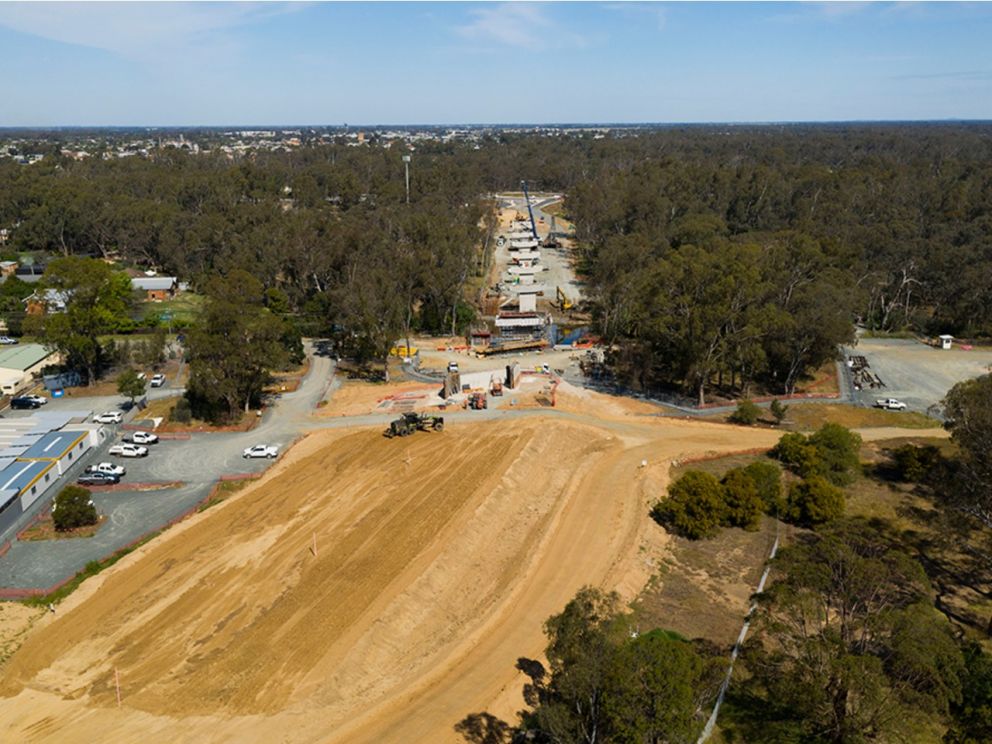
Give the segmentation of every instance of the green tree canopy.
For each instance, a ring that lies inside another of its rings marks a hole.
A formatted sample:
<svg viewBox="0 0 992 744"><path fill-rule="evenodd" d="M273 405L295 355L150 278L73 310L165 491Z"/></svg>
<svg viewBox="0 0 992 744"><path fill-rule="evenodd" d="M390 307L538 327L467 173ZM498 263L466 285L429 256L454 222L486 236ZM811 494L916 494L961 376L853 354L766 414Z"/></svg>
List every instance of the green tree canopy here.
<svg viewBox="0 0 992 744"><path fill-rule="evenodd" d="M196 414L202 418L227 420L236 417L241 410L247 412L253 403L257 404L271 371L285 362L286 351L281 342L284 332L284 324L265 308L262 284L245 271L236 270L225 276L216 276L207 283L207 298L197 325L189 332L187 341L190 366L190 378L187 393Z"/></svg>
<svg viewBox="0 0 992 744"><path fill-rule="evenodd" d="M55 302L46 302L46 313L31 318L32 330L39 332L45 345L63 354L66 364L85 372L91 384L98 378L104 358L104 350L99 336L110 333L128 322L131 302L131 284L126 274L115 271L104 261L76 256L69 256L54 260L48 266L39 286L41 291L50 290L53 297L66 306L64 312L58 309Z"/></svg>
<svg viewBox="0 0 992 744"><path fill-rule="evenodd" d="M759 599L754 638L744 653L762 737L773 741L785 729L801 732L788 740L850 744L871 740L898 741L935 716L946 715L951 702L960 700L963 662L947 620L932 607L930 587L921 566L894 545L891 537L881 526L855 519L807 536L798 544L782 550L774 563L773 581Z"/></svg>

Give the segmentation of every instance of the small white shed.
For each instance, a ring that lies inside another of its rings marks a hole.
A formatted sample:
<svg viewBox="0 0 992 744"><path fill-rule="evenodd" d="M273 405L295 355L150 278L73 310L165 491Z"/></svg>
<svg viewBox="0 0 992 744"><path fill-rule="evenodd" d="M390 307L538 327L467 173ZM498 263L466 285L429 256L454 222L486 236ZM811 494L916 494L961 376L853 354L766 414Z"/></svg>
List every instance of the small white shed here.
<svg viewBox="0 0 992 744"><path fill-rule="evenodd" d="M952 348L953 336L945 334L938 337L940 341L940 348L943 350L949 350Z"/></svg>

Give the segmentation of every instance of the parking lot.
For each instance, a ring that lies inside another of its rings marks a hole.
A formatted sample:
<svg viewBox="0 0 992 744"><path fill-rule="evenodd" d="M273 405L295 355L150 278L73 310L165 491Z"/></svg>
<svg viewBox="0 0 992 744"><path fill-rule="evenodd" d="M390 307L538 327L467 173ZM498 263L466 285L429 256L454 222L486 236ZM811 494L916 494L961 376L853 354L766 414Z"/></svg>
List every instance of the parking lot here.
<svg viewBox="0 0 992 744"><path fill-rule="evenodd" d="M258 443L277 445L282 453L310 425L309 414L327 389L333 370L330 359L316 355L312 362L310 372L296 392L280 396L268 410L256 428L247 432L195 433L188 439L169 439L149 446L149 456L141 458L110 457L105 453L108 447L118 442L125 432L121 426L106 426L111 435L105 444L92 450L48 496L54 496L57 487L74 482L85 465L106 461L124 465L127 470L121 484L182 483L179 487L144 491L96 491L92 497L99 512L108 518L93 537L25 542L13 540L9 552L0 558L0 587L15 589L49 587L81 570L89 561L101 559L179 517L205 499L220 476L255 473L266 469L274 461L269 459L246 459L241 455L244 449ZM120 397L77 397L52 400L44 407L48 410L94 411L118 410L124 399ZM32 411L8 411L5 416L31 415ZM158 395L176 395L179 391L161 390ZM38 501L50 503L49 497ZM26 519L16 529L23 529Z"/></svg>
<svg viewBox="0 0 992 744"><path fill-rule="evenodd" d="M884 387L855 391L853 398L870 407L876 399L893 397L907 403L907 409L938 416L940 403L948 391L958 382L987 374L992 366L992 351L975 349L966 351L956 346L949 350L941 350L910 339L861 339L855 347L844 350L846 355L859 355L865 357L873 374L882 380Z"/></svg>

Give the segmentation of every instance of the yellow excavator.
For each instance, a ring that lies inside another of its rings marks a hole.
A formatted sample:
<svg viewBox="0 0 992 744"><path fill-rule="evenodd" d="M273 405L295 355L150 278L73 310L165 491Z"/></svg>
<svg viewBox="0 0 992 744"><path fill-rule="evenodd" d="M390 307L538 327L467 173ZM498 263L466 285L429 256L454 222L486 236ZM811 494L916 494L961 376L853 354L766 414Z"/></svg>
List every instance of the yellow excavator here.
<svg viewBox="0 0 992 744"><path fill-rule="evenodd" d="M560 286L556 286L556 294L559 307L563 312L570 310L573 306L573 303L562 290Z"/></svg>

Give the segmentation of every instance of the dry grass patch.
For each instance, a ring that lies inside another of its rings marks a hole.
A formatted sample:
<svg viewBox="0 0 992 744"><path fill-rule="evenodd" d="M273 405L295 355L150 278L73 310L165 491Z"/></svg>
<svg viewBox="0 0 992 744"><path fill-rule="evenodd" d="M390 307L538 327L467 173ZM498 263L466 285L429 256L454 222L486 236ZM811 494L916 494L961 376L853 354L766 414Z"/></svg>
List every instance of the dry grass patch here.
<svg viewBox="0 0 992 744"><path fill-rule="evenodd" d="M851 429L870 427L896 427L912 429L923 429L940 428L942 423L923 414L915 412L898 412L872 408L865 408L843 404L804 404L787 402L789 407L783 429L804 431L814 430L826 423L836 423Z"/></svg>

